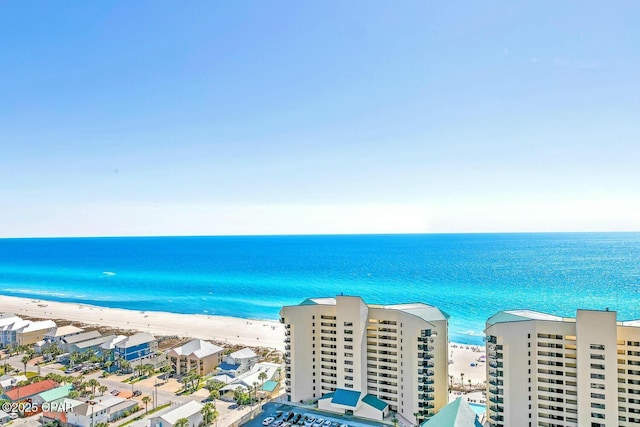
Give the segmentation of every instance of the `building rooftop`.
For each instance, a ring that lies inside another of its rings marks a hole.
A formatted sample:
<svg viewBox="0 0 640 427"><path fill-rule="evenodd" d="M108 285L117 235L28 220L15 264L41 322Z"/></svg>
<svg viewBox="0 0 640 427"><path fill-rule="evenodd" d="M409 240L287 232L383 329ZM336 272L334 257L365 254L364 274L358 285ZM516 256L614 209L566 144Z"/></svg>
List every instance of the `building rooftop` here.
<svg viewBox="0 0 640 427"><path fill-rule="evenodd" d="M562 317L534 311L530 310L510 310L506 311L501 311L493 315L487 320L487 324L492 325L498 323L514 322L535 320L554 321L563 321Z"/></svg>
<svg viewBox="0 0 640 427"><path fill-rule="evenodd" d="M203 407L203 405L196 401L191 400L179 405L173 406L161 411L154 415L153 418L161 418L168 422L169 424L173 425L178 419L183 418L187 418L196 413L200 412Z"/></svg>
<svg viewBox="0 0 640 427"><path fill-rule="evenodd" d="M52 380L44 380L21 387L17 387L5 392L5 394L10 400L14 401L18 399L26 398L52 389L57 387L57 383Z"/></svg>
<svg viewBox="0 0 640 427"><path fill-rule="evenodd" d="M116 347L121 348L125 348L137 346L143 344L152 342L156 340L154 336L148 333L138 333L131 336L126 340L116 344Z"/></svg>
<svg viewBox="0 0 640 427"><path fill-rule="evenodd" d="M370 394L367 394L364 398L363 396L362 402L380 411L384 411L384 410L388 405L387 403L374 396Z"/></svg>
<svg viewBox="0 0 640 427"><path fill-rule="evenodd" d="M249 348L244 348L242 349L237 351L230 354L229 356L235 359L244 359L257 357L256 353L252 350Z"/></svg>
<svg viewBox="0 0 640 427"><path fill-rule="evenodd" d="M71 336L66 337L61 339L63 340L62 341L68 344L73 344L84 341L96 338L102 335L99 332L95 330L94 331L90 331Z"/></svg>
<svg viewBox="0 0 640 427"><path fill-rule="evenodd" d="M128 338L127 336L121 335L116 335L118 336L113 336L113 338L108 341L106 341L100 345L100 348L109 350L112 349L118 344L122 342Z"/></svg>
<svg viewBox="0 0 640 427"><path fill-rule="evenodd" d="M406 304L400 304L383 306L384 309L391 309L405 312L416 316L426 321L448 320L450 316L436 307L423 303L408 303Z"/></svg>
<svg viewBox="0 0 640 427"><path fill-rule="evenodd" d="M199 358L202 358L214 354L222 352L224 350L223 348L203 340L195 339L181 346L171 349L170 352L182 356L182 355L187 356L193 355Z"/></svg>
<svg viewBox="0 0 640 427"><path fill-rule="evenodd" d="M68 325L64 326L60 326L50 333L46 334L46 336L54 338L59 338L67 335L80 333L85 331L84 330L84 329L71 325Z"/></svg>
<svg viewBox="0 0 640 427"><path fill-rule="evenodd" d="M47 329L51 329L56 328L56 323L52 320L42 320L44 321L29 322L26 326L22 331L22 333L24 333L42 330Z"/></svg>
<svg viewBox="0 0 640 427"><path fill-rule="evenodd" d="M421 425L421 427L483 427L477 417L477 415L469 405L462 397L458 397L455 401L451 402L442 408L441 408L439 412Z"/></svg>
<svg viewBox="0 0 640 427"><path fill-rule="evenodd" d="M102 336L98 337L88 340L77 343L75 345L78 349L82 349L89 348L95 346L100 346L100 345L112 340L117 336L113 335L109 335L107 336Z"/></svg>
<svg viewBox="0 0 640 427"><path fill-rule="evenodd" d="M342 389L338 388L334 391L331 403L355 408L359 401L360 397L362 393L357 391Z"/></svg>
<svg viewBox="0 0 640 427"><path fill-rule="evenodd" d="M46 402L51 402L55 400L61 399L68 396L69 392L72 390L73 386L71 385L67 385L63 386L60 386L44 392L42 392L38 395Z"/></svg>

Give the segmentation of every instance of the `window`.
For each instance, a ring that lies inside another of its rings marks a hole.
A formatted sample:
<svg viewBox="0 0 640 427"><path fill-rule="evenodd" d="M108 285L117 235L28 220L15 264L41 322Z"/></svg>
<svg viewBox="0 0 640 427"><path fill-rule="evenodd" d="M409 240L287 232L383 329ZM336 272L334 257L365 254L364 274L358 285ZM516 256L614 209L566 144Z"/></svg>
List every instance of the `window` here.
<svg viewBox="0 0 640 427"><path fill-rule="evenodd" d="M590 344L590 349L593 350L605 350L605 346L601 344Z"/></svg>

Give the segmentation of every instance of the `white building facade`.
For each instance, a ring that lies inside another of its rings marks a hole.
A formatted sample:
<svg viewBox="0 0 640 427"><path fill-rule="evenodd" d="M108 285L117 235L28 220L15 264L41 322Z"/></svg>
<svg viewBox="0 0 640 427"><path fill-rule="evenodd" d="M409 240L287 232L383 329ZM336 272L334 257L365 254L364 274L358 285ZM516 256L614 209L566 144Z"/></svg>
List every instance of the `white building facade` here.
<svg viewBox="0 0 640 427"><path fill-rule="evenodd" d="M525 310L501 311L488 319L486 328L487 364L487 408L490 425L495 427L518 426L588 426L592 427L640 425L640 321L617 322L615 311L578 310L575 318L566 318Z"/></svg>
<svg viewBox="0 0 640 427"><path fill-rule="evenodd" d="M427 419L447 404L448 380L448 363L447 350L448 316L437 308L421 303L390 305L368 305L358 296L338 296L334 298L310 298L297 305L283 307L280 313L281 321L286 327L285 352L285 369L287 396L293 402L317 400L320 409L380 420L391 411L396 412L414 424Z"/></svg>

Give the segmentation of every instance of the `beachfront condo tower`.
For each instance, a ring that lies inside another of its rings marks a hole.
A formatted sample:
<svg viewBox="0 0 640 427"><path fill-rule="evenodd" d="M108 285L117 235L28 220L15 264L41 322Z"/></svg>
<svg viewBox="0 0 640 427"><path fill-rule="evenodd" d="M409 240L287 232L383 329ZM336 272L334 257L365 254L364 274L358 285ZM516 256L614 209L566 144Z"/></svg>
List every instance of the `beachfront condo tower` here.
<svg viewBox="0 0 640 427"><path fill-rule="evenodd" d="M578 426L582 427L629 426L640 424L640 321L618 322L614 311L577 310L576 318L565 318L526 310L500 311L488 319L486 331L487 367L487 409L491 426Z"/></svg>
<svg viewBox="0 0 640 427"><path fill-rule="evenodd" d="M337 413L351 414L377 420L396 413L415 425L433 415L447 403L448 388L448 315L437 308L421 303L390 305L368 305L358 296L341 296L333 298L310 298L297 305L283 307L280 313L281 321L286 326L285 351L285 367L287 398L293 402L317 401L319 409Z"/></svg>

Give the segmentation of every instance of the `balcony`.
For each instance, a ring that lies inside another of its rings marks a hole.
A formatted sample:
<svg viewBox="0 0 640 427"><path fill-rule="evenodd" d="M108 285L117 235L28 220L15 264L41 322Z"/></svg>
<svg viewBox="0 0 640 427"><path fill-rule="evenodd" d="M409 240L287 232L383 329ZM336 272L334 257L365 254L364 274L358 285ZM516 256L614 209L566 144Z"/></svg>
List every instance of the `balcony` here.
<svg viewBox="0 0 640 427"><path fill-rule="evenodd" d="M493 403L499 404L503 404L504 403L504 399L499 397L493 396L489 398L489 401Z"/></svg>
<svg viewBox="0 0 640 427"><path fill-rule="evenodd" d="M496 412L504 412L504 408L501 406L496 405L492 405L489 407L491 411Z"/></svg>
<svg viewBox="0 0 640 427"><path fill-rule="evenodd" d="M432 368L434 367L434 363L430 361L419 361L418 363L418 367L427 368Z"/></svg>

